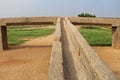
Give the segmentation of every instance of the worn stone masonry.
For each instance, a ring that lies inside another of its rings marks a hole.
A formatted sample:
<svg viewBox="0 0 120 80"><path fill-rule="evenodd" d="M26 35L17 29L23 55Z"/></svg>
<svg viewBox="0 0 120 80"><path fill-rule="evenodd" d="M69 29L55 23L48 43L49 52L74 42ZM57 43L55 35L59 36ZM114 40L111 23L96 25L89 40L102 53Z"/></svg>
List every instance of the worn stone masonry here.
<svg viewBox="0 0 120 80"><path fill-rule="evenodd" d="M116 26L112 26L112 46L117 49L120 49L120 27Z"/></svg>
<svg viewBox="0 0 120 80"><path fill-rule="evenodd" d="M82 18L72 17L66 18L48 17L30 17L26 18L22 17L24 18L6 18L0 19L0 50L4 50L8 48L7 33L7 26L12 25L30 25L49 24L55 24L56 26L55 36L52 49L50 64L49 71L49 80L117 80L116 76L113 73L108 67L99 57L95 52L89 45L87 42L77 30L73 24L81 24L100 25L107 25L112 27L112 46L117 49L120 49L120 19L116 19L100 18Z"/></svg>
<svg viewBox="0 0 120 80"><path fill-rule="evenodd" d="M62 50L62 46L61 37L62 39L61 32L61 23L59 22L61 22L60 18L58 18L56 26L55 37L54 38L52 50L50 63L49 72L49 80L64 80L64 76L63 65L62 66L63 62Z"/></svg>
<svg viewBox="0 0 120 80"><path fill-rule="evenodd" d="M36 25L45 24L49 24L47 25L51 24L54 25L52 24L56 24L57 18L58 17L22 17L18 18L4 18L0 19L0 50L4 50L8 49L8 45L7 34L7 26L16 25Z"/></svg>
<svg viewBox="0 0 120 80"><path fill-rule="evenodd" d="M120 19L118 18L90 18L76 17L69 17L71 23L73 23L75 25L96 25L105 26L112 27L112 34L113 32L112 37L112 47L116 49L120 49L120 28L119 30L120 26Z"/></svg>
<svg viewBox="0 0 120 80"><path fill-rule="evenodd" d="M65 45L65 47L63 48L68 47L67 49L64 49L65 50L63 54L65 58L65 61L64 59L62 60L66 62L67 68L65 69L68 69L65 75L69 75L70 76L66 77L66 80L117 80L117 79L110 69L109 69L99 57L89 45L87 42L78 31L75 27L76 26L72 25L68 19L65 19L63 30L65 30L66 33L63 33L67 35L63 38L66 38L67 41L65 42L69 42L66 45L64 43L63 46ZM69 46L66 46L67 45Z"/></svg>
<svg viewBox="0 0 120 80"><path fill-rule="evenodd" d="M4 50L8 48L7 33L6 28L7 30L7 26L14 25L32 25L47 24L56 24L57 18L58 17L21 17L19 18L4 18L0 19L0 32L1 30L0 35L0 50ZM76 24L81 24L96 25L105 25L113 27L112 29L113 33L112 38L112 46L117 49L120 49L120 32L119 34L120 30L119 28L120 26L120 19L112 18L83 18L73 17L69 17L69 18L71 22L71 23Z"/></svg>
<svg viewBox="0 0 120 80"><path fill-rule="evenodd" d="M55 31L56 36L54 40L52 52L51 57L49 73L49 80L117 80L116 76L113 73L108 67L100 58L89 45L87 42L77 30L73 24L66 18L62 18L61 21L61 28L58 24L56 27L56 33Z"/></svg>

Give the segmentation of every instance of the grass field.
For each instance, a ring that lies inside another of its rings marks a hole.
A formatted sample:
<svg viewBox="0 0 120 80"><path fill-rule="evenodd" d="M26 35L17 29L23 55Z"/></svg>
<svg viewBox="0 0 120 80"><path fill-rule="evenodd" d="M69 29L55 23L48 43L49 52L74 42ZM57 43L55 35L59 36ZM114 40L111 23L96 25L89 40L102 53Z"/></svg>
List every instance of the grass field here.
<svg viewBox="0 0 120 80"><path fill-rule="evenodd" d="M54 32L56 30L52 28L46 28L36 29L30 30L32 29L24 29L27 28L23 26L21 27L10 27L7 29L8 39L8 44L11 45L18 45L25 42L26 41L33 38L39 37L46 36Z"/></svg>
<svg viewBox="0 0 120 80"><path fill-rule="evenodd" d="M110 28L98 27L84 27L79 29L80 32L83 36L88 42L91 46L111 46L112 34L112 33Z"/></svg>

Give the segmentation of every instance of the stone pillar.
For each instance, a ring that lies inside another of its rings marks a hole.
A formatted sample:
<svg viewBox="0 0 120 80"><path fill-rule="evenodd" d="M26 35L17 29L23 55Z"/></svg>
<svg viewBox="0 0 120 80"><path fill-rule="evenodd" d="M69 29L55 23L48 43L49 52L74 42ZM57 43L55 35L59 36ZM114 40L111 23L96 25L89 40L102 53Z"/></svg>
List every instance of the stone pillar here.
<svg viewBox="0 0 120 80"><path fill-rule="evenodd" d="M120 27L116 26L112 26L112 47L116 49L120 49Z"/></svg>
<svg viewBox="0 0 120 80"><path fill-rule="evenodd" d="M8 48L8 44L7 35L7 27L5 26L0 26L0 50L4 50Z"/></svg>

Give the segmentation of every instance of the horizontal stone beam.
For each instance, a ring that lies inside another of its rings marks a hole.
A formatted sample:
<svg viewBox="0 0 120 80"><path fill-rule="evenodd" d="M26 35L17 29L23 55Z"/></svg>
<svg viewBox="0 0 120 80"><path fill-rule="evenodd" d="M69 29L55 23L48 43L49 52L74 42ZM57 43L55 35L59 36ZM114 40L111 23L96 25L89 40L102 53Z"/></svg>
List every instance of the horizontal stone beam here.
<svg viewBox="0 0 120 80"><path fill-rule="evenodd" d="M99 25L112 26L120 26L120 19L112 18L92 18L78 17L69 17L71 23L78 25L78 24L80 25L84 24L83 25L87 24L85 25Z"/></svg>
<svg viewBox="0 0 120 80"><path fill-rule="evenodd" d="M57 19L57 17L22 17L18 18L4 18L0 19L0 25L4 25L2 26L8 25L6 26L15 25L33 25L46 24L55 24Z"/></svg>

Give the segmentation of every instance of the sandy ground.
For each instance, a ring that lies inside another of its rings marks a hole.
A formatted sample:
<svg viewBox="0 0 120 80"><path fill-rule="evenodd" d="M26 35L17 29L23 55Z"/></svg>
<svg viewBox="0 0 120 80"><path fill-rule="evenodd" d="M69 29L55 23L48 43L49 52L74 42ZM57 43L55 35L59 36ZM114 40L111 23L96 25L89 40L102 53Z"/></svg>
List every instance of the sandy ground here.
<svg viewBox="0 0 120 80"><path fill-rule="evenodd" d="M52 47L52 44L54 36L53 34L51 35L50 35L46 37L34 39L27 42L19 46L10 47L10 49L5 51L0 52L0 80L48 80L48 73L50 61L50 55Z"/></svg>
<svg viewBox="0 0 120 80"><path fill-rule="evenodd" d="M109 67L116 75L119 79L120 80L120 50L114 49L111 47L93 47L93 48L98 54L101 58Z"/></svg>
<svg viewBox="0 0 120 80"><path fill-rule="evenodd" d="M0 80L48 80L48 72L49 68L51 51L52 47L52 44L54 36L53 34L46 37L40 38L39 38L28 41L25 43L19 46L10 47L10 49L5 51L0 52ZM116 75L119 79L120 80L120 50L113 49L112 47L93 47L93 48L98 54L101 58L110 68Z"/></svg>

